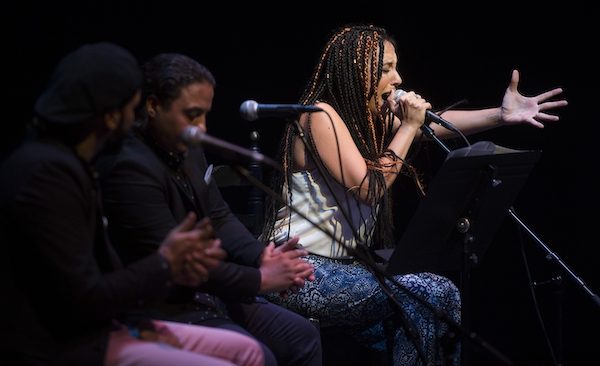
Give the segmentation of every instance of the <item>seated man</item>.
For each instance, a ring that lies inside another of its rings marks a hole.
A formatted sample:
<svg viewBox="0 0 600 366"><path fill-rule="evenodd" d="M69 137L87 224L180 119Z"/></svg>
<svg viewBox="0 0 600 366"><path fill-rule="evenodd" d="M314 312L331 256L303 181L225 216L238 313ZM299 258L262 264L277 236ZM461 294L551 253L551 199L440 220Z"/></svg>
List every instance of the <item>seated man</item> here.
<svg viewBox="0 0 600 366"><path fill-rule="evenodd" d="M3 364L98 365L264 365L263 355L258 343L249 337L230 331L146 319L135 324L123 324L117 320L124 312L146 304L163 301L174 283L181 286L196 286L206 280L209 268L215 267L224 256L209 221L196 224L195 213L185 213L180 225L174 225L148 254L124 268L105 235L106 223L98 197L95 175L90 163L109 140L121 136L133 123L134 108L140 99L141 74L136 59L127 51L109 42L84 46L69 54L60 62L47 89L36 102L38 135L18 148L0 167L0 244L4 261L0 267L2 340L0 350Z"/></svg>
<svg viewBox="0 0 600 366"><path fill-rule="evenodd" d="M215 80L211 73L196 61L179 54L160 54L143 65L144 79L141 104L137 114L138 122L133 134L98 161L110 229L111 239L126 261L134 261L157 249L161 239L189 210L201 217L209 217L228 257L227 261L210 271L210 280L195 292L180 286L173 287L169 305L158 308L143 307L142 312L166 319L189 323L215 326L253 335L262 343L267 365L321 365L321 349L319 333L313 325L305 318L256 296L268 292L285 292L289 289L303 286L305 279L313 279L312 267L301 258L307 252L296 248L297 237L276 248L272 243L267 246L256 240L232 213L220 194L200 147L188 147L180 141L185 128L191 125L206 129L206 117L211 108L214 94Z"/></svg>

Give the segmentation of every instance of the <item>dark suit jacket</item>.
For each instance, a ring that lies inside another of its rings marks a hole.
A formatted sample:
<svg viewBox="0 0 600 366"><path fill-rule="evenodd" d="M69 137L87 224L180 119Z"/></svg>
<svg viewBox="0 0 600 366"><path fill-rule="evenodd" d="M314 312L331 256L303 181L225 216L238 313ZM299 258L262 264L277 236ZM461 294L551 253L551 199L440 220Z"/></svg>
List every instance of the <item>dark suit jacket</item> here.
<svg viewBox="0 0 600 366"><path fill-rule="evenodd" d="M111 239L118 251L126 261L134 260L155 250L169 231L184 219L189 211L197 212L198 218L210 216L217 237L221 239L223 248L228 254L227 260L211 272L209 281L199 289L229 300L244 300L253 298L259 291L261 277L258 268L264 244L257 241L232 213L223 199L215 182L211 179L207 185L205 178L207 164L203 151L198 147L191 147L183 164L183 169L190 179L192 191L196 198L196 203L186 194L169 166L145 140L135 133L131 133L118 149L103 155L97 164L100 170L104 202L108 218ZM181 321L195 322L203 320L203 314L188 308L162 306L163 318ZM193 294L183 287L175 287L169 303L183 304L192 302ZM180 314L187 311L187 315Z"/></svg>
<svg viewBox="0 0 600 366"><path fill-rule="evenodd" d="M25 144L4 162L0 170L0 227L2 258L0 277L2 304L0 327L2 338L0 348L4 353L8 351L28 359L46 363L100 365L104 357L108 331L112 328L112 320L128 309L132 309L151 301L162 301L170 289L168 264L156 253L123 269L111 245L107 243L93 177L86 163L79 159L70 148L50 140L39 140Z"/></svg>

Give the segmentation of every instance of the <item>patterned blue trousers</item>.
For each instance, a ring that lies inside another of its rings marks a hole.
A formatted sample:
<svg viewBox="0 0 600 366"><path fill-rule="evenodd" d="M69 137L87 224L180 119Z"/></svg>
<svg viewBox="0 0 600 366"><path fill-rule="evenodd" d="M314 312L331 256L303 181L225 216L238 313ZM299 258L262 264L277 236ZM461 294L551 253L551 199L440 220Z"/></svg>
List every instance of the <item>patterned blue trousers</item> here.
<svg viewBox="0 0 600 366"><path fill-rule="evenodd" d="M394 365L417 365L422 364L413 343L407 337L401 322L394 322L391 331L385 331L387 323L397 315L396 310L372 273L360 262L349 260L338 260L315 255L310 255L305 258L315 266L315 281L307 281L304 287L296 294L290 293L286 299L278 295L272 294L266 297L273 302L308 317L319 319L321 326L334 326L341 329L367 347L381 351L387 351L388 344L387 335L393 334L393 357ZM427 363L433 365L459 365L460 346L456 345L449 355L445 354L441 342L448 329L447 325L436 317L433 313L403 290L393 286L391 282L386 280L392 290L404 313L417 332ZM452 320L460 323L460 294L455 285L447 278L430 273L417 273L396 276L393 278L404 287L438 309L445 311ZM446 363L446 359L451 359L451 363Z"/></svg>

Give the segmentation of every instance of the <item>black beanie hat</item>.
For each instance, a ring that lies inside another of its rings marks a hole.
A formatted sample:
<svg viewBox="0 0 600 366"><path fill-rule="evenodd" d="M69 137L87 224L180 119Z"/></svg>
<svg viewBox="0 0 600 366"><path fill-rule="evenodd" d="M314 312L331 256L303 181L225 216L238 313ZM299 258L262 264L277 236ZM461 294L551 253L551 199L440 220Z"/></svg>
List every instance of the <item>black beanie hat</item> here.
<svg viewBox="0 0 600 366"><path fill-rule="evenodd" d="M106 112L119 107L132 98L134 94L141 86L142 76L137 60L129 51L117 45L106 42L85 45L70 53L62 59L55 70L48 86L36 102L34 108L36 115L49 123L66 125L80 123L101 115Z"/></svg>

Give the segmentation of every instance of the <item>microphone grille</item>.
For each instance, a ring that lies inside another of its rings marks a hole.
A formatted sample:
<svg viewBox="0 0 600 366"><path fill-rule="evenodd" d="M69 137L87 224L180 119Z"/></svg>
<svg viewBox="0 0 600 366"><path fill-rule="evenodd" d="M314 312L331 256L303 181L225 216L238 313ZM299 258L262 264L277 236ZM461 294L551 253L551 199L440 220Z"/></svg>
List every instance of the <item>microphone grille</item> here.
<svg viewBox="0 0 600 366"><path fill-rule="evenodd" d="M243 102L240 107L240 114L242 118L248 121L253 121L257 119L258 119L258 104L256 101L252 100L248 100L244 102Z"/></svg>
<svg viewBox="0 0 600 366"><path fill-rule="evenodd" d="M203 131L201 131L198 127L194 126L189 126L184 129L184 130L181 136L182 141L186 143L197 143L202 139Z"/></svg>
<svg viewBox="0 0 600 366"><path fill-rule="evenodd" d="M407 93L407 92L402 89L397 89L394 93L394 100L397 102L401 96Z"/></svg>

